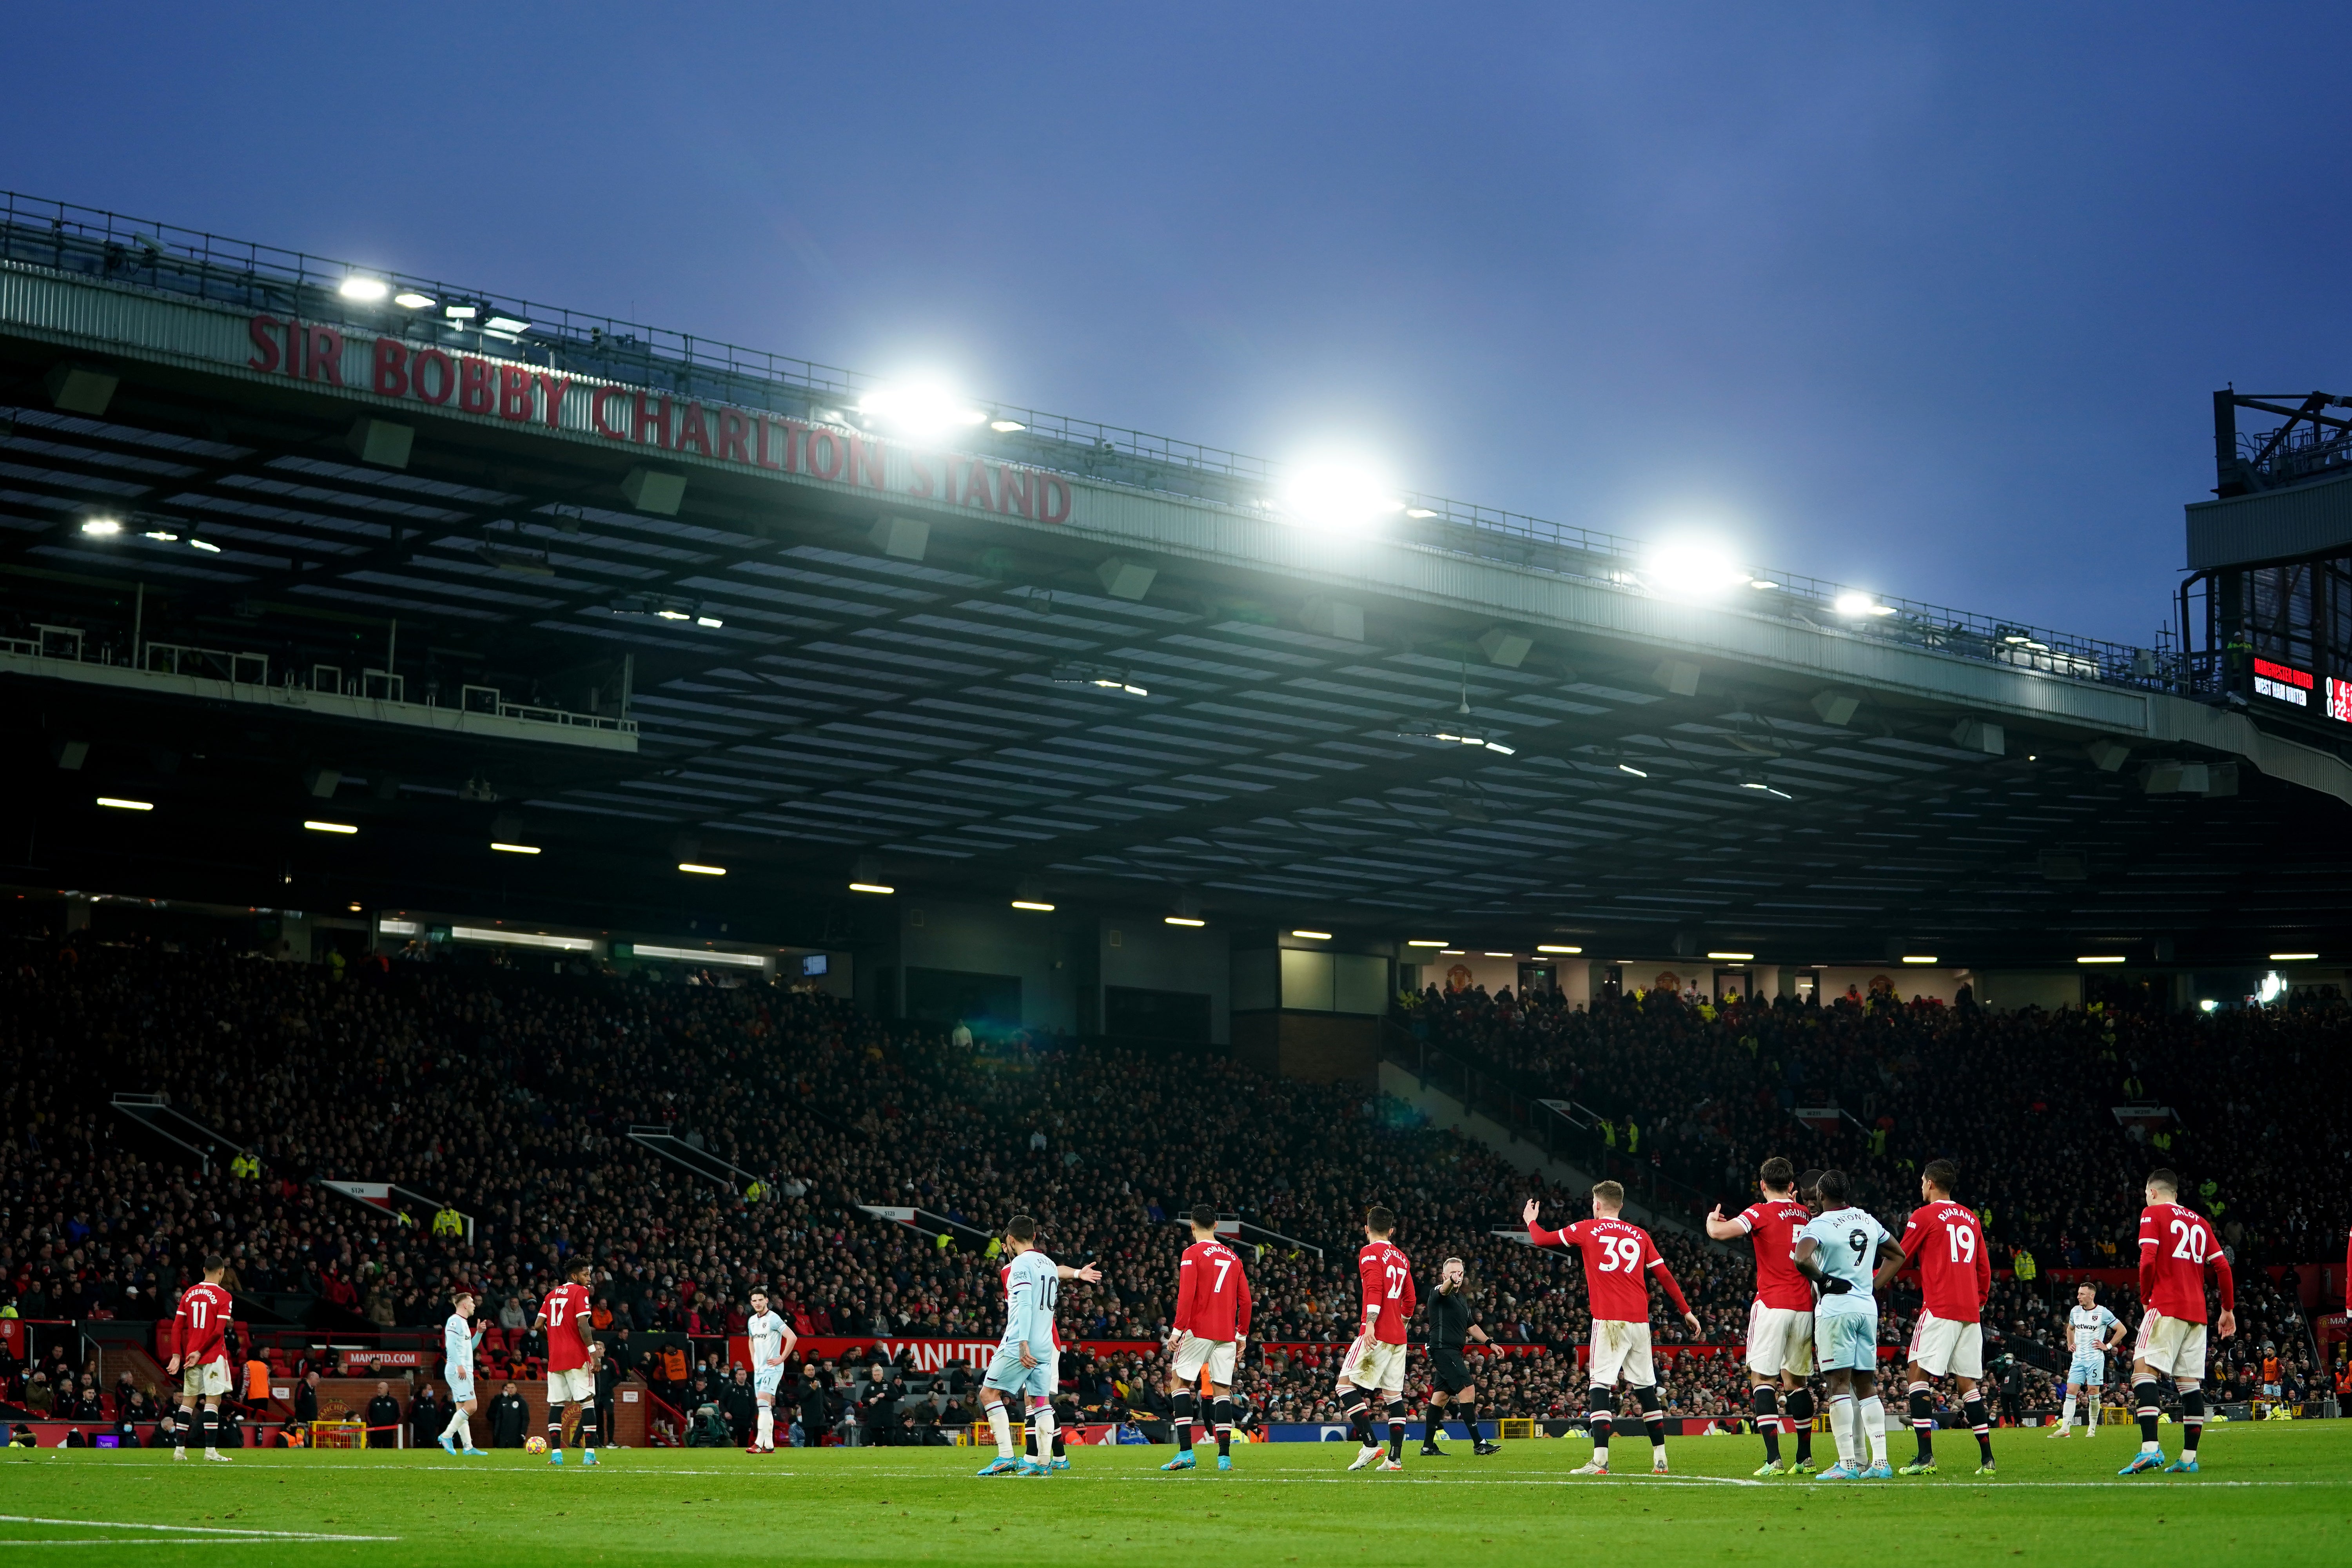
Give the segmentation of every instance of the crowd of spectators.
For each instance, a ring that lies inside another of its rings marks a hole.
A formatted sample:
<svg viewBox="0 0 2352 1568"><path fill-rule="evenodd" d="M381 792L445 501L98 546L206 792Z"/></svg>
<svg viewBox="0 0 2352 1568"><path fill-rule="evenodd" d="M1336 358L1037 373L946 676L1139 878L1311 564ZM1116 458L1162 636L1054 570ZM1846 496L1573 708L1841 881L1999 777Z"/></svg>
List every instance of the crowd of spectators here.
<svg viewBox="0 0 2352 1568"><path fill-rule="evenodd" d="M1034 1213L1055 1256L1099 1263L1105 1280L1064 1292L1065 1339L1157 1340L1167 1332L1182 1227L1169 1216L1203 1199L1247 1218L1258 1341L1303 1344L1255 1362L1241 1385L1262 1419L1324 1420L1331 1413L1332 1353L1353 1332L1361 1210L1383 1202L1402 1216L1398 1239L1425 1269L1457 1253L1478 1282L1487 1331L1517 1352L1489 1363L1482 1408L1538 1417L1580 1412L1587 1296L1572 1263L1517 1241L1519 1204L1542 1198L1549 1223L1583 1212L1583 1193L1559 1190L1362 1088L1265 1079L1213 1053L1028 1037L972 1048L964 1036L885 1025L841 999L803 990L422 964L316 966L159 947L16 941L0 1010L9 1140L0 1147L0 1286L25 1319L163 1316L205 1252L230 1258L232 1289L291 1314L319 1301L385 1332L439 1324L457 1280L483 1291L485 1381L533 1375L544 1346L530 1330L540 1295L584 1251L614 1372L639 1371L669 1405L733 1424L742 1394L722 1355L754 1285L769 1289L802 1335L994 1338L1002 1295L989 1238L1014 1211ZM1475 994L1416 999L1410 1026L1600 1106L1642 1156L1736 1200L1766 1152L1853 1169L1890 1219L1911 1206L1906 1172L1937 1153L1961 1158L1990 1234L2010 1247L2100 1263L2127 1233L2150 1150L2086 1109L2116 1101L2106 1081L2146 1074L2177 1102L2213 1108L2170 1132L2169 1163L2228 1175L2205 1199L2245 1253L2315 1258L2342 1200L2289 1181L2300 1154L2331 1151L2343 1100L2307 1117L2261 1087L2337 1073L2319 1022L2147 1021L2097 1015L1990 1016L1917 1007L1711 1010L1627 1001L1586 1012ZM915 1439L971 1412L948 1387L908 1395L814 1364L793 1383L803 1428ZM1656 1237L1715 1346L1741 1339L1752 1272L1746 1254L1663 1226ZM226 1140L206 1172L106 1107L116 1090L153 1090ZM1670 1411L1737 1411L1745 1380L1735 1356L1694 1352L1661 1366ZM4 1397L131 1408L145 1390L103 1391L92 1366L0 1366ZM1140 1360L1071 1367L1074 1405L1148 1412L1161 1373ZM2251 1285L2246 1311L2290 1372L2310 1344L2292 1296ZM629 1136L651 1123L759 1178L748 1191L695 1175ZM2052 1337L2039 1288L2004 1280L1989 1317L2026 1339ZM319 1181L392 1182L442 1204L399 1215L357 1204ZM1863 1125L1812 1134L1789 1118L1791 1096L1837 1095ZM944 1217L913 1229L866 1211L887 1204ZM1662 1345L1687 1337L1661 1313ZM2214 1077L2232 1093L2192 1099ZM1898 1300L1886 1335L1908 1331Z"/></svg>

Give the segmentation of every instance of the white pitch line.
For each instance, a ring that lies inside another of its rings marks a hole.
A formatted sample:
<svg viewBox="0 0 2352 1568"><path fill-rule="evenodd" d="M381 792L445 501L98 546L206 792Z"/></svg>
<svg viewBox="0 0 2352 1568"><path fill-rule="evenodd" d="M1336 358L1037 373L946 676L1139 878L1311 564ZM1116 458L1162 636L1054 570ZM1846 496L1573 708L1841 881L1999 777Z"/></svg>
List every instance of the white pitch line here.
<svg viewBox="0 0 2352 1568"><path fill-rule="evenodd" d="M257 1538L310 1542L395 1542L401 1537L305 1531L275 1531L228 1527L185 1526L132 1521L118 1521L0 1514L0 1522L146 1531L200 1537L227 1538L231 1541ZM0 1544L52 1544L47 1542L9 1541Z"/></svg>

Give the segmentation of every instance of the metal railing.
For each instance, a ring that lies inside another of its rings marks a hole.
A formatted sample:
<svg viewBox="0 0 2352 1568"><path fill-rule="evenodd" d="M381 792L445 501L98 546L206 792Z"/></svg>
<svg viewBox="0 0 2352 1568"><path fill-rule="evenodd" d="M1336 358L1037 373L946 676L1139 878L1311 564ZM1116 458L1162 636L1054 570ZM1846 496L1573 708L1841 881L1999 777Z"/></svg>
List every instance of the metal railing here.
<svg viewBox="0 0 2352 1568"><path fill-rule="evenodd" d="M840 406L886 382L865 373L565 307L43 198L0 191L0 258L162 292L373 331L785 413L841 419ZM1854 590L1811 575L1755 568L1771 590L1731 590L1746 612L2075 679L2172 690L2176 671L2158 651L1885 595L1864 595L1878 613L1843 616L1834 606ZM965 439L978 448L1075 475L1245 507L1267 505L1283 466L1241 452L993 400L975 399L992 417L1021 427L998 436L982 427ZM1643 544L1628 537L1418 492L1407 496L1399 536L1428 547L1582 577L1629 592L1651 592L1642 579ZM354 300L339 290L354 275L383 283L393 298ZM527 325L516 332L485 325L497 314ZM462 321L446 316L449 304L471 305L477 313ZM403 293L432 303L412 310L395 302Z"/></svg>

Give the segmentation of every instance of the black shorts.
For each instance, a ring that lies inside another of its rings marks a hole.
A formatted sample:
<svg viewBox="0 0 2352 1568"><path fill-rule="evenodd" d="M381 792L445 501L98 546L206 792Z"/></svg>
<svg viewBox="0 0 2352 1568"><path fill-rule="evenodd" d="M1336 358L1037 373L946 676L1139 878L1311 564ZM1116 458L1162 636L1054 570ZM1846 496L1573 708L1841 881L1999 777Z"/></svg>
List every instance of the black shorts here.
<svg viewBox="0 0 2352 1568"><path fill-rule="evenodd" d="M1433 1348L1431 1352L1431 1383L1433 1390L1453 1394L1474 1385L1475 1380L1462 1350Z"/></svg>

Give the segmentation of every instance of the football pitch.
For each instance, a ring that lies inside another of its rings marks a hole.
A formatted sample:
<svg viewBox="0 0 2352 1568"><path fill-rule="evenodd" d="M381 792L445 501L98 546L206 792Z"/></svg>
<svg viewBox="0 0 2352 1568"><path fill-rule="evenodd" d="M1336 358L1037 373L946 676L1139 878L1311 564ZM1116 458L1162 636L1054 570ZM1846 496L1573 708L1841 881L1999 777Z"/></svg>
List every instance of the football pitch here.
<svg viewBox="0 0 2352 1568"><path fill-rule="evenodd" d="M1750 1481L1761 1453L1755 1440L1709 1436L1672 1442L1673 1476L1650 1477L1646 1442L1620 1442L1614 1455L1639 1466L1607 1478L1570 1478L1590 1449L1579 1439L1519 1441L1482 1460L1457 1441L1445 1459L1407 1458L1403 1474L1344 1473L1349 1445L1236 1445L1235 1470L1160 1474L1168 1447L1074 1449L1072 1470L1043 1479L978 1479L971 1473L989 1455L969 1448L789 1451L756 1458L730 1449L609 1451L598 1468L553 1468L514 1451L465 1462L431 1453L243 1451L233 1466L171 1462L153 1451L12 1449L0 1456L0 1542L5 1561L171 1563L193 1548L215 1563L404 1564L646 1562L837 1563L1026 1561L1408 1565L1550 1564L1596 1554L1646 1564L1883 1561L1916 1564L2003 1563L2340 1562L2352 1545L2352 1420L2214 1427L2200 1476L2115 1476L2137 1444L2127 1428L2055 1441L2035 1429L1999 1434L2000 1479L1979 1481L1968 1433L1940 1435L1941 1476L1877 1482ZM1896 1435L1889 1454L1907 1459L1911 1439Z"/></svg>

